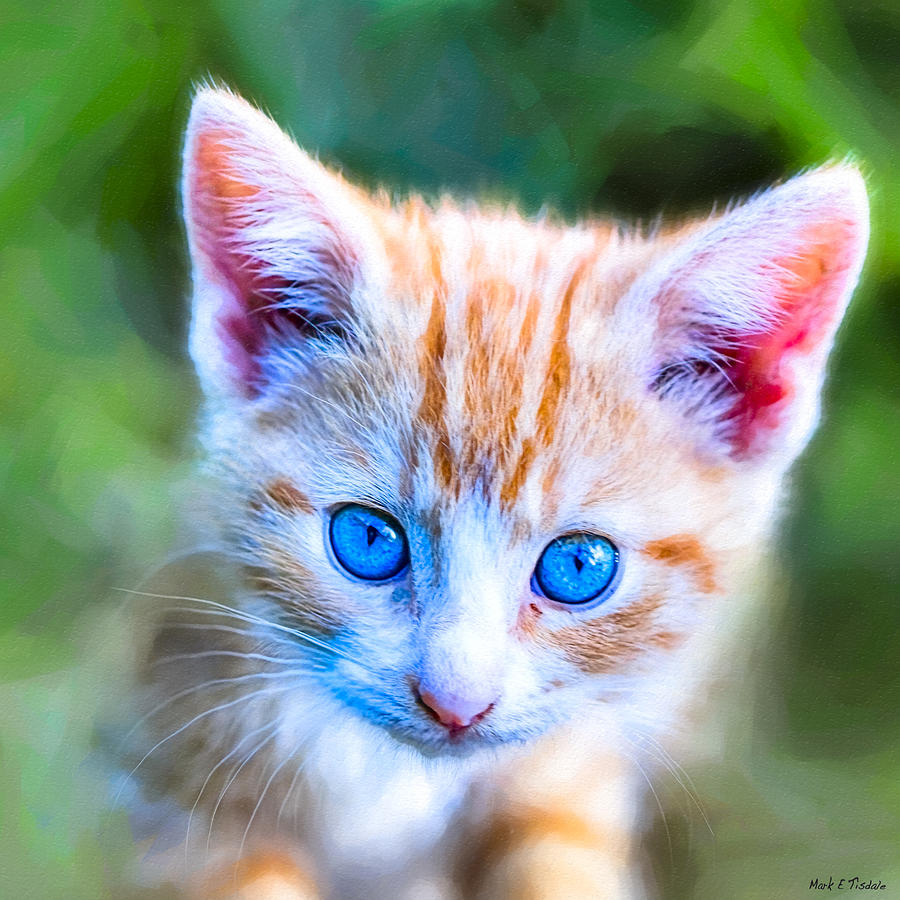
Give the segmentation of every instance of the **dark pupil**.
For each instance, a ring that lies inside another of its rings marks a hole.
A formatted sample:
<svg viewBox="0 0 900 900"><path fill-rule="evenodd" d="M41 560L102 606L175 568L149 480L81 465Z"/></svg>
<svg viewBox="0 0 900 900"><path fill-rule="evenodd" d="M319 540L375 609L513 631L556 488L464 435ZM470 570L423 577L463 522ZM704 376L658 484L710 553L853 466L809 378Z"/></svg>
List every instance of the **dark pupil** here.
<svg viewBox="0 0 900 900"><path fill-rule="evenodd" d="M579 555L574 556L574 564L576 572L580 573L584 566L584 564Z"/></svg>
<svg viewBox="0 0 900 900"><path fill-rule="evenodd" d="M367 546L371 547L379 535L378 530L373 526L368 524L367 529Z"/></svg>

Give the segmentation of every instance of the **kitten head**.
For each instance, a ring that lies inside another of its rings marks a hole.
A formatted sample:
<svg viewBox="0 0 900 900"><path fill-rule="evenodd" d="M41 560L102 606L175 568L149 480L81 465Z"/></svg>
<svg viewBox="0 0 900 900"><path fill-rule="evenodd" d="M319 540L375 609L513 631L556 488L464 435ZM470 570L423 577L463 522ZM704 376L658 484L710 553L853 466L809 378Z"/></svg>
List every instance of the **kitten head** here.
<svg viewBox="0 0 900 900"><path fill-rule="evenodd" d="M867 237L867 203L860 173L842 164L809 172L722 214L644 236L597 223L569 226L523 219L514 212L368 195L303 153L264 115L227 91L206 89L195 98L185 149L185 214L194 268L194 304L190 346L207 398L205 444L222 485L222 531L249 578L246 603L294 636L296 654L308 653L325 693L408 743L442 752L528 738L589 706L631 716L691 642L720 596L733 591L743 562L755 557L771 526L783 476L815 428L826 355L860 270Z"/></svg>

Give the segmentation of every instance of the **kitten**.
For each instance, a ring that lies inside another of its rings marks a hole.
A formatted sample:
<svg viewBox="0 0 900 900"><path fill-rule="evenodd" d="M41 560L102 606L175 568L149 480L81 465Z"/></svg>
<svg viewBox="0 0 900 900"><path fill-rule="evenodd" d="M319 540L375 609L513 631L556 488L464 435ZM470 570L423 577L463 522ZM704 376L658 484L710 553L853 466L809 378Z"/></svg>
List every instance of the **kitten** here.
<svg viewBox="0 0 900 900"><path fill-rule="evenodd" d="M185 145L184 212L195 274L190 349L206 396L202 436L212 478L220 549L189 589L179 580L165 590L182 608L155 600L140 695L143 717L129 737L128 793L137 829L157 836L139 878L169 882L189 896L391 898L560 898L640 896L634 836L640 831L644 775L630 760L644 743L675 729L712 656L712 645L759 567L782 500L784 476L815 428L827 353L861 268L868 230L865 185L855 168L837 164L806 173L721 214L645 235L597 221L568 226L503 210L366 194L303 153L265 116L226 90L204 88L196 95Z"/></svg>

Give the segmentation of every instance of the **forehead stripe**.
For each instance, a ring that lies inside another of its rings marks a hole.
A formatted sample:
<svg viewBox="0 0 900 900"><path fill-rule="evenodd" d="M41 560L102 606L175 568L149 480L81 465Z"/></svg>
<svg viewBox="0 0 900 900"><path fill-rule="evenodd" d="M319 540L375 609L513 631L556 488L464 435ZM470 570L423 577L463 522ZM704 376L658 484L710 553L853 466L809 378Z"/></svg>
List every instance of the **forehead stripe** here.
<svg viewBox="0 0 900 900"><path fill-rule="evenodd" d="M424 384L422 400L418 412L418 418L425 427L433 431L435 437L433 465L436 484L445 489L450 485L453 475L453 464L450 454L450 443L446 420L447 397L445 379L446 328L446 286L441 273L440 251L435 244L430 248L430 261L435 284L429 317L422 339L419 360L420 376Z"/></svg>
<svg viewBox="0 0 900 900"><path fill-rule="evenodd" d="M552 440L557 414L561 399L569 385L572 364L568 340L573 296L587 266L587 261L582 261L571 276L563 296L554 324L551 340L550 356L544 384L544 391L537 411L537 435L541 444L547 446Z"/></svg>

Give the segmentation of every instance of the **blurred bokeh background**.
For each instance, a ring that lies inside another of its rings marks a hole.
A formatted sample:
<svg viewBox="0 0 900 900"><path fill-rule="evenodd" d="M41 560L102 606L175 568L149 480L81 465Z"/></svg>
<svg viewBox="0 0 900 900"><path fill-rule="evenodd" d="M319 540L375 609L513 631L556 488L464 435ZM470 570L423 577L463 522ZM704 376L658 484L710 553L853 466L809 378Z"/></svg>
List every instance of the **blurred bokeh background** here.
<svg viewBox="0 0 900 900"><path fill-rule="evenodd" d="M96 680L82 676L85 637L101 627L93 614L116 586L133 585L176 541L173 494L193 465L191 422L198 396L184 353L187 270L177 201L178 157L193 82L212 75L256 100L305 144L364 184L516 197L532 212L546 202L570 215L592 210L637 219L720 203L827 158L852 154L867 172L873 201L873 243L862 286L840 338L827 395L827 418L796 474L796 493L784 529L785 599L772 608L767 632L753 644L749 696L718 762L689 772L714 834L680 789L664 790L670 838L655 833L655 877L665 897L800 897L812 877L860 875L887 881L889 895L900 895L900 795L897 564L900 539L898 364L900 350L900 7L895 0L632 0L628 3L581 0L257 0L90 0L52 4L5 0L0 6L0 537L0 894L10 897L97 897L117 858L98 844L96 803L78 786Z"/></svg>

